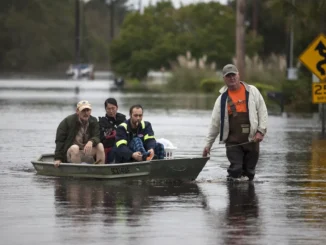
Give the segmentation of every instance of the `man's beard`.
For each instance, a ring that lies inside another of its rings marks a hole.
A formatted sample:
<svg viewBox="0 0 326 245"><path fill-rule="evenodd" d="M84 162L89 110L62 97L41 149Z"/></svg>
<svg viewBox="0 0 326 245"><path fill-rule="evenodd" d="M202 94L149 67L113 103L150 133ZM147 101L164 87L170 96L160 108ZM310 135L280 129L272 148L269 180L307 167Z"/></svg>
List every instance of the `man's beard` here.
<svg viewBox="0 0 326 245"><path fill-rule="evenodd" d="M137 128L139 124L139 121L133 121L133 124L135 128Z"/></svg>
<svg viewBox="0 0 326 245"><path fill-rule="evenodd" d="M81 117L79 119L82 124L87 124L88 122L88 116L87 118Z"/></svg>

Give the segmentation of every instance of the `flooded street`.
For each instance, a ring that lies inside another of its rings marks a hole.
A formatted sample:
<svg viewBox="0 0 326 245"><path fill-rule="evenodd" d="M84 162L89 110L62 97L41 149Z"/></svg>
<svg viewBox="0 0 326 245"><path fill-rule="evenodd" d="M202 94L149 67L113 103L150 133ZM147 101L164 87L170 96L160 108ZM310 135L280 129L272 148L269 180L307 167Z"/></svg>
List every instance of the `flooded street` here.
<svg viewBox="0 0 326 245"><path fill-rule="evenodd" d="M120 113L128 114L129 105L139 103L144 105L144 119L152 123L156 138L168 138L177 148L176 156L200 156L203 148L212 109L215 98L207 96L186 95L124 94L119 92L81 90L77 95L73 92L47 91L45 97L42 91L21 91L7 89L0 92L0 111L2 118L0 122L0 229L1 245L66 244L138 244L146 245L153 244L174 244L185 245L198 244L217 245L222 244L326 244L326 141L320 138L320 123L314 117L304 118L270 116L268 132L261 146L261 153L257 169L257 177L254 182L228 183L226 177L228 164L224 147L216 142L213 147L211 158L195 182L173 186L141 183L131 183L112 181L49 177L37 175L31 163L35 159L42 153L53 153L55 146L54 142L57 125L65 116L74 113L77 100L88 99L93 106L92 115L97 117L105 114L103 102L108 97L114 97L118 100Z"/></svg>

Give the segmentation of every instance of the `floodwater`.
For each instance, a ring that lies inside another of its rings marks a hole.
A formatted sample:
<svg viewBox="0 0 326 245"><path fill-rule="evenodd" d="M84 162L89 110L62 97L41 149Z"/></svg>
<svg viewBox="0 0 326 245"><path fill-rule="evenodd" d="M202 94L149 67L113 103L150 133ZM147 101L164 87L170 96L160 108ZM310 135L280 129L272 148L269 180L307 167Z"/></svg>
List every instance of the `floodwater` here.
<svg viewBox="0 0 326 245"><path fill-rule="evenodd" d="M0 230L1 244L6 245L24 244L28 245L41 244L53 245L66 244L159 244L215 244L326 244L326 141L320 138L320 124L315 117L302 118L270 116L268 133L261 146L261 154L257 169L257 177L254 182L228 183L225 179L228 164L223 146L216 143L211 158L195 182L175 186L140 183L123 183L107 181L49 177L37 175L30 161L36 158L42 153L54 152L55 131L58 124L66 115L74 112L74 104L80 99L88 99L93 105L93 116L104 116L104 100L110 96L117 97L121 113L127 114L130 104L141 103L145 106L144 119L151 121L157 138L167 138L178 147L175 155L186 156L200 156L203 147L214 99L208 96L182 95L123 94L118 92L82 90L77 94L52 91L14 90L0 91L0 139Z"/></svg>

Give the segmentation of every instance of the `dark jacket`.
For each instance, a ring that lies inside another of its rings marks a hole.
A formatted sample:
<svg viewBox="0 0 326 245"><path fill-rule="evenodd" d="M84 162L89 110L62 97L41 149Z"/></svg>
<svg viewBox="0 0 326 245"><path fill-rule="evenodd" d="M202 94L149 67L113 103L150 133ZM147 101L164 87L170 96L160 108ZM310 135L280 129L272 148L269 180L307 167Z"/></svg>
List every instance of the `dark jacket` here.
<svg viewBox="0 0 326 245"><path fill-rule="evenodd" d="M99 117L100 140L103 144L105 148L111 148L114 146L116 133L117 126L118 126L125 121L126 121L126 117L124 114L118 113L117 112L116 117L117 118L110 117L106 115L103 117Z"/></svg>
<svg viewBox="0 0 326 245"><path fill-rule="evenodd" d="M121 157L123 154L123 159L131 159L133 152L129 149L128 145L133 138L136 137L140 138L142 140L145 150L154 149L155 147L156 141L155 139L153 130L150 122L146 121L141 121L141 122L136 130L133 130L136 132L134 136L134 134L131 127L130 120L129 118L128 120L118 126L116 133L116 143L117 151Z"/></svg>
<svg viewBox="0 0 326 245"><path fill-rule="evenodd" d="M63 162L67 162L66 154L67 156L67 151L73 143L78 132L80 126L80 122L77 114L72 114L63 119L57 128L56 137L55 144L56 142L55 156L55 160L60 160ZM90 115L88 130L90 139L89 140L93 142L93 147L100 143L99 134L99 127L98 122L96 118Z"/></svg>

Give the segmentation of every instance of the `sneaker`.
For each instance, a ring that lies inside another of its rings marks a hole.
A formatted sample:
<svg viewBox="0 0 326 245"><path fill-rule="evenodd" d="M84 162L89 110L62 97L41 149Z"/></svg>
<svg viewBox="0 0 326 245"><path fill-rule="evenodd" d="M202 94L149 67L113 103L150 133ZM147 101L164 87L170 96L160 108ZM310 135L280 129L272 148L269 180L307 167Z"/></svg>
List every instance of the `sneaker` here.
<svg viewBox="0 0 326 245"><path fill-rule="evenodd" d="M153 152L149 152L148 157L147 155L146 161L149 161L153 159L154 155L154 153Z"/></svg>

